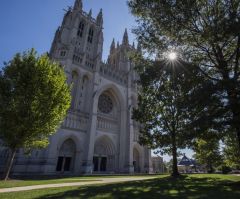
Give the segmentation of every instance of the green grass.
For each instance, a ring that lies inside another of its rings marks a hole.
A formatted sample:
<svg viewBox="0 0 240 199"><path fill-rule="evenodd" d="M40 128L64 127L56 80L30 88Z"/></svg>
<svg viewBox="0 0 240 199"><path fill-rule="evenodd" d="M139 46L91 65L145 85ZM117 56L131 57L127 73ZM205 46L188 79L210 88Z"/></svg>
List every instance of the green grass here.
<svg viewBox="0 0 240 199"><path fill-rule="evenodd" d="M214 199L240 199L240 177L236 176L216 174L211 175L205 174L194 174L192 175L183 175L177 179L167 176L160 176L156 179L140 181L101 185L96 185L77 187L53 188L39 190L11 193L0 194L0 199L27 199L31 198L38 199L99 199L172 199L203 199L207 198Z"/></svg>
<svg viewBox="0 0 240 199"><path fill-rule="evenodd" d="M44 176L35 177L34 179L26 178L17 178L6 181L1 181L0 179L0 188L7 188L25 186L37 185L50 184L62 183L75 182L80 182L93 181L97 181L101 178L117 178L126 177L126 175L108 176L110 175L102 176L95 176L91 175L93 176L72 177L58 177L60 178L54 177L56 178ZM127 176L130 177L137 177L135 176ZM141 176L147 176L145 175L138 175Z"/></svg>

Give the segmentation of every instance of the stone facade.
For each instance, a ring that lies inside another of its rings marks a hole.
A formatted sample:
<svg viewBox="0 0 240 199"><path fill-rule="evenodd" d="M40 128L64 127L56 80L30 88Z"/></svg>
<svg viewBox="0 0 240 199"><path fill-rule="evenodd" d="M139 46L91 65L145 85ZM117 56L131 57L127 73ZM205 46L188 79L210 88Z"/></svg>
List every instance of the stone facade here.
<svg viewBox="0 0 240 199"><path fill-rule="evenodd" d="M152 165L153 173L162 173L166 172L164 170L164 165L163 158L159 156L154 157L150 158L152 159Z"/></svg>
<svg viewBox="0 0 240 199"><path fill-rule="evenodd" d="M127 30L125 30L122 43L116 45L114 39L110 48L110 54L106 63L102 62L103 40L103 14L101 10L95 20L92 16L92 12L87 13L82 10L82 0L76 0L74 7L69 9L66 13L61 26L57 29L50 52L50 57L61 64L65 71L68 83L72 85L72 100L71 107L61 127L50 139L50 145L44 150L34 150L30 156L24 156L22 149L18 152L13 169L15 173L24 174L34 173L37 174L68 174L95 173L145 173L150 172L151 164L151 151L145 147L138 144L138 125L131 118L131 111L133 107L137 105L137 87L135 83L137 75L133 69L133 65L128 57L129 53L137 50L134 46L129 44ZM4 162L4 156L0 159Z"/></svg>

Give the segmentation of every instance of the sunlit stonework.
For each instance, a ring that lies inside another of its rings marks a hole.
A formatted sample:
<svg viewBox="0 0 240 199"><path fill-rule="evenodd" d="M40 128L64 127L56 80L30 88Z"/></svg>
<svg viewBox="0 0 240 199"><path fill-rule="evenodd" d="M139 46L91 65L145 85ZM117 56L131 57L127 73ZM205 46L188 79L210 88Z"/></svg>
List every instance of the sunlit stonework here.
<svg viewBox="0 0 240 199"><path fill-rule="evenodd" d="M132 173L136 172L146 173L150 172L151 164L151 155L150 150L145 147L138 144L138 125L131 118L131 109L137 105L137 88L135 83L138 76L133 69L134 67L127 57L129 51L136 51L135 46L129 44L127 31L125 30L122 42L120 43L113 40L107 62L102 62L103 40L103 14L101 10L95 19L92 16L92 12L87 13L82 10L82 4L81 0L76 0L75 5L66 12L61 25L57 30L49 53L51 58L61 64L64 68L67 78L68 83L72 85L72 99L71 106L65 119L55 135L49 138L50 144L45 150L33 150L30 156L25 156L23 150L19 150L13 169L14 173L21 174L72 174L77 175L83 173ZM3 156L2 161L6 161Z"/></svg>

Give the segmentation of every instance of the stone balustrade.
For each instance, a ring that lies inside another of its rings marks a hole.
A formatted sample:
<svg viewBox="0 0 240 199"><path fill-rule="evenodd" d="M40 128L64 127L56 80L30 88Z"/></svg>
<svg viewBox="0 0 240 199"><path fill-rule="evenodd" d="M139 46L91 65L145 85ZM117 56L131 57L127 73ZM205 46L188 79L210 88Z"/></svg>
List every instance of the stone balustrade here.
<svg viewBox="0 0 240 199"><path fill-rule="evenodd" d="M79 111L70 110L67 115L62 125L62 128L73 129L78 130L85 131L87 130L87 126L89 119L89 115L85 113L77 112Z"/></svg>
<svg viewBox="0 0 240 199"><path fill-rule="evenodd" d="M109 132L113 133L117 133L119 130L119 128L118 121L113 119L107 118L100 116L98 116L97 121L97 128L100 130Z"/></svg>

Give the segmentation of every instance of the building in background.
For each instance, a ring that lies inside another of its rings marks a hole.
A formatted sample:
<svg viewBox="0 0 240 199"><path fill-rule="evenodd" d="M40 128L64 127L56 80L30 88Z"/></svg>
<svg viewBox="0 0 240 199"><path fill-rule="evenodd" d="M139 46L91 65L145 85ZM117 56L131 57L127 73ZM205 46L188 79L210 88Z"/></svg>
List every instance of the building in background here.
<svg viewBox="0 0 240 199"><path fill-rule="evenodd" d="M67 11L63 19L61 26L57 29L50 52L50 57L61 64L65 71L68 83L72 85L72 100L71 107L62 125L58 130L56 134L50 137L50 144L45 150L33 150L30 156L25 156L23 150L19 150L14 163L13 170L15 174L68 174L95 173L147 173L151 171L151 152L147 147L138 145L138 124L131 119L131 114L132 110L137 104L137 87L135 81L138 77L134 69L134 65L129 59L129 53L141 49L129 44L127 30L125 30L121 43L113 41L110 49L110 53L106 63L102 62L103 42L103 14L101 9L96 18L92 18L92 10L88 14L82 10L82 0L76 0L74 6ZM6 160L7 155L5 153L8 149L2 149L6 151L1 153L1 164L3 165Z"/></svg>
<svg viewBox="0 0 240 199"><path fill-rule="evenodd" d="M163 158L159 156L154 157L150 158L152 159L152 167L153 173L162 173L166 172L164 170L164 165Z"/></svg>
<svg viewBox="0 0 240 199"><path fill-rule="evenodd" d="M197 172L197 168L196 161L192 159L189 158L184 154L182 158L178 164L178 171L181 173L192 173Z"/></svg>

